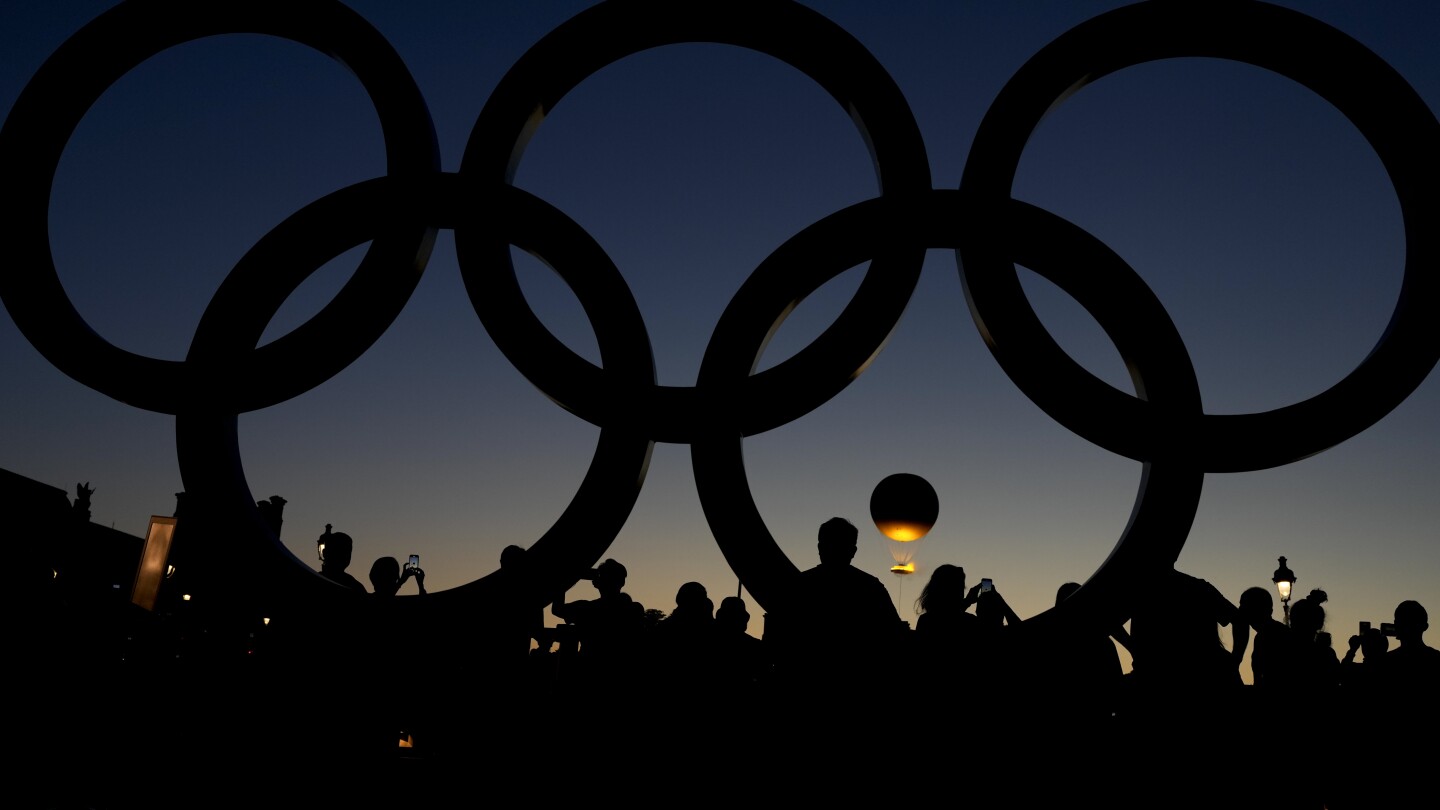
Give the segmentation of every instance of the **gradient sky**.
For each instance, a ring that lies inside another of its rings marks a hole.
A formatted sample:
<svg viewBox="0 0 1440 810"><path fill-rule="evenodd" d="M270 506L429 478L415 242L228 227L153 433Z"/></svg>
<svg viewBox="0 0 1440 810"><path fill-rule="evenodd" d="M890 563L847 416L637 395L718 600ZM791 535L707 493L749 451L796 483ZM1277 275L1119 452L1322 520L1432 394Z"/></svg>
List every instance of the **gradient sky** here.
<svg viewBox="0 0 1440 810"><path fill-rule="evenodd" d="M1396 198L1373 152L1340 114L1304 88L1254 67L1212 60L1171 60L1122 71L1084 89L1048 117L1025 152L1015 194L1087 228L1133 265L1163 300L1191 351L1208 413L1266 411L1321 392L1351 370L1378 340L1398 293L1404 250ZM771 531L798 567L813 566L815 527L837 514L861 527L860 566L886 578L906 619L930 569L947 561L992 579L1022 617L1048 608L1059 583L1088 578L1125 528L1142 468L1060 428L1017 390L990 356L969 317L952 252L932 250L906 316L868 373L817 411L744 444L751 485ZM286 216L324 194L384 172L379 128L359 84L337 63L300 45L258 36L227 36L184 45L155 57L119 81L91 111L68 146L56 180L50 236L65 287L81 313L107 340L136 353L181 360L207 301L239 256ZM685 45L639 54L598 72L558 105L528 149L515 182L567 212L599 241L630 283L649 329L662 384L692 385L709 335L729 298L765 255L814 220L877 193L864 144L842 109L800 73L769 57L721 45ZM600 431L549 402L500 355L469 307L446 230L412 300L380 342L336 378L293 400L240 418L244 465L254 496L288 498L282 539L307 564L327 522L355 537L355 576L377 556L420 554L432 591L460 585L493 571L505 544L531 544L563 510L582 478ZM1360 620L1388 621L1403 598L1440 611L1440 381L1435 376L1366 433L1308 460L1261 472L1210 475L1179 565L1230 595L1268 583L1278 555L1287 555L1301 593L1323 586L1338 650ZM811 3L865 44L894 77L920 122L937 188L957 185L976 126L1005 81L1046 42L1115 3ZM93 520L141 536L151 514L171 514L180 484L172 417L129 408L61 375L0 316L0 466L73 492L76 481L94 486ZM391 2L350 3L392 42L413 73L435 118L445 170L457 169L474 119L501 76L529 46L588 2ZM658 444L635 511L607 554L628 566L630 594L668 612L681 582L702 581L716 602L737 589L699 509L686 446ZM1354 36L1392 64L1434 109L1440 109L1440 3L1293 3ZM110 3L9 0L0 9L0 111L61 42ZM940 520L918 551L919 573L903 582L884 573L890 558L867 513L870 490L895 471L926 476L941 495ZM1129 391L1119 355L1073 301L1026 271L1027 293L1060 343L1096 374ZM521 283L541 318L573 348L598 363L593 337L576 300L542 265L524 256ZM860 273L852 269L802 304L770 345L764 366L784 358L818 334L853 293ZM354 250L319 271L280 311L265 340L284 334L328 301L358 259ZM594 595L583 582L569 598Z"/></svg>

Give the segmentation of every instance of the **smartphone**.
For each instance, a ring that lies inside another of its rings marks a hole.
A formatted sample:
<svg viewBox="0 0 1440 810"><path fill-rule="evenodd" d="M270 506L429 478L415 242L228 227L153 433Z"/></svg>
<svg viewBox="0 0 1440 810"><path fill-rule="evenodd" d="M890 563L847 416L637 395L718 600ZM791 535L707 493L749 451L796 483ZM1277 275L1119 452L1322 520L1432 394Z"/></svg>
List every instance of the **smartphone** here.
<svg viewBox="0 0 1440 810"><path fill-rule="evenodd" d="M993 591L993 583L991 578L982 578L980 585L980 589L982 593L985 593Z"/></svg>
<svg viewBox="0 0 1440 810"><path fill-rule="evenodd" d="M1382 623L1381 628L1382 634L1388 637L1394 637L1395 633L1395 627L1393 623Z"/></svg>
<svg viewBox="0 0 1440 810"><path fill-rule="evenodd" d="M409 556L407 567L411 569L419 569L419 554L413 554Z"/></svg>
<svg viewBox="0 0 1440 810"><path fill-rule="evenodd" d="M1363 636L1370 631L1372 626L1370 621L1361 621L1359 624L1359 635Z"/></svg>

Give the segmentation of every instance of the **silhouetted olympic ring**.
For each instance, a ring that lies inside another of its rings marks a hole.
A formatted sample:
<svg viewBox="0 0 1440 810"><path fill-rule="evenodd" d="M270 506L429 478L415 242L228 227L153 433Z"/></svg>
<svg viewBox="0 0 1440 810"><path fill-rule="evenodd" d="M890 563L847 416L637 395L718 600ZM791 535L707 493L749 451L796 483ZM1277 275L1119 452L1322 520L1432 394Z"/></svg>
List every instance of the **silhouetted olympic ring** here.
<svg viewBox="0 0 1440 810"><path fill-rule="evenodd" d="M642 318L618 270L588 234L564 214L522 190L503 184L467 189L458 175L438 173L416 178L383 177L350 186L310 204L268 233L239 261L204 313L186 362L216 375L205 383L225 391L224 369L253 351L275 311L308 276L332 258L364 242L379 229L400 224L454 228L461 222L480 219L514 245L547 262L577 295L591 321L606 369L628 385L654 382L652 352ZM257 545L247 534L215 537L209 548L233 572L246 572L243 580L288 581L292 590L341 591L299 564L289 550L260 523L240 460L236 415L217 396L208 410L198 403L177 415L177 445L182 476L188 492L208 494L206 513L225 518L220 523L255 527L271 540ZM623 526L638 496L653 445L647 438L605 427L579 491L555 523L531 548L544 596L569 587L599 558ZM436 595L443 603L484 591L484 579Z"/></svg>
<svg viewBox="0 0 1440 810"><path fill-rule="evenodd" d="M1384 61L1347 35L1297 12L1254 2L1134 4L1077 25L1039 52L1016 73L990 107L974 139L961 184L970 205L966 218L982 224L957 251L971 312L994 356L1017 386L1052 418L1097 445L1134 459L1184 458L1205 471L1245 471L1279 466L1325 450L1370 427L1414 391L1440 359L1440 332L1434 315L1440 300L1440 230L1440 164L1434 153L1440 142L1440 123L1412 88ZM1077 364L1056 345L1029 306L1004 246L988 235L1000 231L1016 168L1027 140L1045 113L1083 85L1125 67L1159 59L1186 56L1216 57L1247 63L1284 75L1317 93L1354 123L1378 154L1396 190L1404 222L1407 256L1401 293L1389 323L1372 352L1345 378L1313 398L1268 412L1238 415L1177 415L1112 388Z"/></svg>
<svg viewBox="0 0 1440 810"><path fill-rule="evenodd" d="M1005 201L1004 233L992 235L1010 258L1054 282L1090 312L1127 360L1135 384L1163 411L1182 416L1201 412L1199 386L1186 348L1166 310L1134 270L1095 237L1048 212L1017 201ZM1144 584L1143 579L1174 564L1198 507L1204 473L1180 462L1146 463L1132 516L1109 558L1071 600L1024 623L1032 632L1045 632L1064 622L1100 631L1127 621L1130 595ZM858 203L817 222L785 243L756 271L759 276L770 263L790 264L803 256L811 273L811 291L837 274L899 243L951 249L975 237L960 191L932 191L925 195L885 198ZM728 562L758 602L772 610L782 602L799 570L778 547L756 508L745 473L739 432L692 442L692 462L699 496L709 525ZM726 387L749 372L764 349L769 319L789 305L787 295L756 296L712 335L696 385L703 391L712 386Z"/></svg>
<svg viewBox="0 0 1440 810"><path fill-rule="evenodd" d="M928 158L913 115L894 81L869 52L848 33L814 11L798 5L754 0L677 4L660 0L594 6L556 28L522 56L498 85L476 121L461 166L461 174L491 182L510 182L529 140L548 111L585 78L620 58L660 45L699 42L730 44L769 54L805 73L847 109L865 137L885 196L929 190ZM594 424L621 426L663 442L691 442L717 422L751 435L790 422L818 407L848 385L880 350L902 314L917 281L924 250L902 245L873 261L851 303L811 345L770 369L735 380L733 389L712 388L703 395L697 388L621 385L553 337L533 313L516 283L508 246L498 234L464 225L456 229L457 252L475 310L500 349L524 376L562 406ZM746 285L792 285L785 277L761 281L753 277Z"/></svg>
<svg viewBox="0 0 1440 810"><path fill-rule="evenodd" d="M905 309L926 248L955 248L972 314L993 354L1018 387L1058 422L1095 444L1146 464L1131 519L1108 559L1074 597L1023 626L1040 632L1076 623L1101 632L1123 620L1143 579L1171 567L1189 533L1205 472L1273 467L1325 449L1369 427L1413 391L1440 358L1440 332L1427 317L1436 300L1436 236L1423 230L1436 220L1440 167L1427 154L1440 140L1440 123L1395 71L1347 36L1300 14L1252 2L1168 3L1128 7L1082 24L1040 51L1006 86L981 123L958 191L932 191L923 142L905 98L871 54L828 19L797 5L746 0L677 4L653 0L595 6L548 34L508 72L477 118L458 174L440 173L432 123L408 70L380 34L338 2L318 0L300 15L278 0L200 4L160 0L116 7L57 49L22 93L0 133L0 170L16 200L7 228L20 263L0 278L0 296L26 337L60 370L95 390L144 408L176 414L181 473L214 532L208 554L244 577L259 576L294 596L333 591L291 555L260 521L239 460L237 415L308 391L354 361L388 328L419 279L437 228L455 228L464 281L479 318L505 355L541 391L603 431L577 496L534 547L549 589L566 588L605 551L634 507L654 441L689 442L701 505L725 557L763 606L780 604L797 570L771 538L749 492L741 452L742 438L793 421L832 398L873 360ZM1313 89L1353 121L1384 162L1400 199L1409 250L1400 300L1377 347L1353 373L1311 400L1270 412L1237 416L1205 415L1188 353L1167 312L1138 275L1109 248L1071 223L1009 197L1026 139L1047 110L1088 81L1128 66L1173 56L1217 56L1269 68ZM389 174L330 194L286 219L244 256L207 307L185 362L175 363L125 353L91 332L62 291L48 248L48 197L62 149L90 105L120 76L163 49L209 34L272 33L333 54L357 74L375 104L385 136ZM548 110L588 75L621 58L661 44L719 41L767 53L804 72L851 112L867 141L881 182L881 196L827 216L780 246L742 285L716 324L694 388L657 387L644 321L619 271L583 229L552 207L510 185L527 141ZM1093 377L1060 350L1031 311L1017 282L1017 262L1058 284L1093 315L1124 356L1140 398L1127 396ZM600 344L603 369L580 359L545 329L523 299L510 258L511 245L533 252L555 269L579 298ZM870 260L861 288L834 324L794 358L754 374L767 339L791 307L837 273ZM256 349L266 324L298 284L329 259L368 240L373 243L353 278L321 313L286 337ZM487 578L431 597L440 603L485 595Z"/></svg>
<svg viewBox="0 0 1440 810"><path fill-rule="evenodd" d="M386 40L359 15L337 2L316 2L300 15L284 0L231 0L201 3L166 0L159 2L122 4L101 15L68 40L47 60L19 96L0 134L0 175L7 178L9 245L15 260L0 277L0 296L23 334L55 367L88 387L136 407L172 414L184 408L183 398L202 394L191 378L194 365L136 355L108 343L81 318L62 287L50 252L48 215L51 187L61 154L82 117L110 85L144 61L170 47L207 36L231 33L269 34L307 45L342 62L355 74L373 102L382 127L389 174L399 176L426 175L439 169L438 144L425 102L405 65ZM291 333L233 360L227 405L239 412L275 405L323 382L358 358L390 325L412 293L433 244L435 229L419 225L403 231L387 226L372 232L373 242L351 279L329 305Z"/></svg>

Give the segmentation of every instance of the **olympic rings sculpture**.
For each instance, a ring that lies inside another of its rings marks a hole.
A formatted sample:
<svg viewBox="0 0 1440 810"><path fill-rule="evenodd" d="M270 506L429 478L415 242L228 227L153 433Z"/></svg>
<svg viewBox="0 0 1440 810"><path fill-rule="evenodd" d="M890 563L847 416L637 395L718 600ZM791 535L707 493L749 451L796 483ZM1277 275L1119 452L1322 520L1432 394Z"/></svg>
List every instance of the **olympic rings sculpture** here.
<svg viewBox="0 0 1440 810"><path fill-rule="evenodd" d="M588 9L545 36L510 69L480 112L457 173L442 173L433 122L407 66L377 30L336 0L312 0L297 14L294 0L133 0L98 17L59 48L29 82L0 131L0 165L11 218L2 226L18 260L0 276L0 297L26 338L64 374L123 403L176 416L178 455L186 490L202 504L218 556L293 600L343 598L292 556L259 519L240 461L237 414L275 405L320 385L362 355L392 323L418 282L439 228L454 228L463 281L480 321L509 361L550 399L602 429L593 460L569 507L533 546L548 593L568 587L602 556L635 505L654 441L691 444L695 479L707 520L728 562L763 607L779 602L798 570L777 546L753 502L741 453L742 439L798 419L842 391L877 356L908 304L927 248L955 249L971 314L993 355L1019 389L1056 421L1100 447L1145 463L1134 511L1112 554L1075 597L1021 626L1042 632L1064 626L1109 627L1125 619L1138 583L1173 564L1190 529L1205 472L1263 470L1318 453L1365 430L1413 393L1440 358L1437 221L1440 217L1440 122L1402 77L1354 39L1300 13L1256 2L1144 3L1103 14L1070 30L1029 59L993 101L974 140L958 190L933 189L925 147L907 101L883 67L849 34L813 10L787 2L614 0ZM1259 66L1303 84L1345 114L1378 153L1400 199L1407 253L1402 288L1388 327L1368 357L1350 374L1310 399L1266 413L1206 415L1186 347L1162 305L1132 268L1098 240L1053 214L1011 199L1011 183L1027 140L1044 114L1089 81L1143 62L1182 56L1218 57ZM164 361L121 351L88 328L61 287L48 244L48 202L60 154L89 107L122 75L168 47L222 32L281 36L330 55L352 69L373 102L383 130L388 173L317 199L274 228L240 260L207 306L185 361ZM560 211L511 184L527 142L554 103L603 66L650 48L684 41L728 44L768 54L804 72L849 112L871 151L881 194L814 222L774 251L736 292L711 335L695 387L657 386L648 333L622 275L591 236ZM1022 294L1015 265L1022 264L1057 284L1096 317L1131 369L1137 395L1121 393L1088 373L1052 340ZM578 297L598 339L602 367L581 359L551 334L529 308L517 283L510 246L533 253L553 268ZM791 359L756 373L768 337L797 302L839 273L870 260L857 294L831 326ZM330 258L370 241L357 272L329 305L293 332L257 349L265 325L296 287ZM489 577L434 596L455 605L490 596Z"/></svg>

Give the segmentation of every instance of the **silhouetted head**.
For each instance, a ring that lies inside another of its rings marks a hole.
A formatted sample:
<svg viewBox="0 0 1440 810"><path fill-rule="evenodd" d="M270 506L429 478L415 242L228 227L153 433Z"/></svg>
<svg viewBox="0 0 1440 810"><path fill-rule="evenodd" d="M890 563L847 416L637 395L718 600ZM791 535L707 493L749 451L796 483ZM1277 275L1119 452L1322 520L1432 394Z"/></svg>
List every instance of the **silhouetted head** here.
<svg viewBox="0 0 1440 810"><path fill-rule="evenodd" d="M397 558L387 556L376 559L370 568L369 577L373 592L380 595L393 595L398 591L401 568Z"/></svg>
<svg viewBox="0 0 1440 810"><path fill-rule="evenodd" d="M519 571L523 570L528 560L527 551L524 547L516 545L509 545L504 548L500 556L500 565L502 569L508 570Z"/></svg>
<svg viewBox="0 0 1440 810"><path fill-rule="evenodd" d="M1081 587L1079 583L1072 582L1068 582L1063 584L1057 589L1055 605L1058 606L1067 599L1076 591Z"/></svg>
<svg viewBox="0 0 1440 810"><path fill-rule="evenodd" d="M323 544L323 555L322 568L334 570L345 570L351 562L353 553L353 540L349 535L342 532L331 532L328 525L327 530L320 538L318 543Z"/></svg>
<svg viewBox="0 0 1440 810"><path fill-rule="evenodd" d="M1253 624L1258 621L1273 617L1273 600L1268 589L1261 587L1250 587L1241 594L1239 608L1241 615L1247 623Z"/></svg>
<svg viewBox="0 0 1440 810"><path fill-rule="evenodd" d="M743 633L747 630L750 617L744 600L737 596L731 596L723 599L715 615L715 619L720 627L725 630Z"/></svg>
<svg viewBox="0 0 1440 810"><path fill-rule="evenodd" d="M849 521L839 517L834 517L822 524L818 533L818 553L822 564L831 564L848 565L854 557L857 550L858 530Z"/></svg>
<svg viewBox="0 0 1440 810"><path fill-rule="evenodd" d="M706 589L700 582L687 582L678 589L675 599L677 607L698 606L708 597Z"/></svg>
<svg viewBox="0 0 1440 810"><path fill-rule="evenodd" d="M1402 642L1414 641L1419 642L1423 634L1428 628L1428 614L1426 610L1418 601L1408 600L1398 604L1394 614L1395 636Z"/></svg>
<svg viewBox="0 0 1440 810"><path fill-rule="evenodd" d="M942 564L934 569L929 580L922 590L915 603L915 609L919 613L950 608L957 608L962 605L965 595L966 573L963 567L949 564Z"/></svg>
<svg viewBox="0 0 1440 810"><path fill-rule="evenodd" d="M1290 614L1290 623L1293 630L1299 634L1301 638L1308 638L1323 629L1325 620L1325 611L1320 605L1328 599L1328 595L1321 589L1313 589L1310 594L1293 605Z"/></svg>
<svg viewBox="0 0 1440 810"><path fill-rule="evenodd" d="M623 565L612 559L607 559L596 567L593 581L596 588L603 594L618 594L624 587L628 573Z"/></svg>

